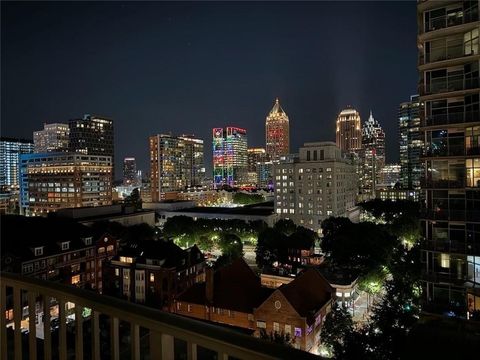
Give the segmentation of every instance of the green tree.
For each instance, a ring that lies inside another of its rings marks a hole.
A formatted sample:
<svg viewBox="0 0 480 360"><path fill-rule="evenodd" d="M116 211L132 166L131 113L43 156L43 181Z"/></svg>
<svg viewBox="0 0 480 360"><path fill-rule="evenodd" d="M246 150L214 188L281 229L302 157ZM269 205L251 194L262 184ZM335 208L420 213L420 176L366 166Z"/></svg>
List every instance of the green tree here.
<svg viewBox="0 0 480 360"><path fill-rule="evenodd" d="M192 245L197 242L195 221L191 217L183 216L175 216L167 219L163 229L163 233L166 238L172 239L181 246L188 246Z"/></svg>
<svg viewBox="0 0 480 360"><path fill-rule="evenodd" d="M273 228L287 236L289 236L294 233L297 229L297 225L290 219L280 219L274 224Z"/></svg>
<svg viewBox="0 0 480 360"><path fill-rule="evenodd" d="M124 203L130 205L134 206L135 209L138 210L142 209L142 200L140 194L140 192L138 188L134 188L129 196L128 196L124 199Z"/></svg>
<svg viewBox="0 0 480 360"><path fill-rule="evenodd" d="M286 243L287 245L287 237L282 233L272 228L267 228L259 234L257 243L255 251L256 253L256 262L259 268L270 267L276 262L285 262L287 255Z"/></svg>
<svg viewBox="0 0 480 360"><path fill-rule="evenodd" d="M267 333L266 329L261 329L259 334L261 339L275 343L292 347L292 339L289 333L279 332L276 331Z"/></svg>
<svg viewBox="0 0 480 360"><path fill-rule="evenodd" d="M335 355L341 352L347 338L349 336L354 332L354 326L351 314L350 314L346 308L340 306L335 302L332 307L331 311L327 315L321 331L321 343L331 350Z"/></svg>
<svg viewBox="0 0 480 360"><path fill-rule="evenodd" d="M241 192L236 192L235 194L234 192L232 199L233 203L243 205L247 205L264 202L266 200L265 199L262 195L258 194L248 194Z"/></svg>

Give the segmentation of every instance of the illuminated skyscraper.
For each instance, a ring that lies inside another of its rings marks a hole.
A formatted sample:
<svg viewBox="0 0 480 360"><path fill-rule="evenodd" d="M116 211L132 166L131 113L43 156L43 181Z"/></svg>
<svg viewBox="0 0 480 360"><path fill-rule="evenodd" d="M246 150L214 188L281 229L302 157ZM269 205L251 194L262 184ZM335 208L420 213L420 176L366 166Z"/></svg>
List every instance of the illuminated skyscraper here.
<svg viewBox="0 0 480 360"><path fill-rule="evenodd" d="M417 1L418 39L419 100L422 104L420 112L421 135L425 141L423 158L425 177L422 187L425 203L422 219L423 234L421 259L422 263L423 311L436 312L463 317L467 317L480 310L480 121L479 31L480 27L479 10L479 0L471 1Z"/></svg>
<svg viewBox="0 0 480 360"><path fill-rule="evenodd" d="M362 139L361 120L359 112L350 106L340 112L336 121L336 145L342 150L348 153L354 153L358 154L362 146Z"/></svg>
<svg viewBox="0 0 480 360"><path fill-rule="evenodd" d="M0 140L0 191L6 191L18 189L19 181L19 160L21 154L28 154L33 152L33 142L30 140L7 138L2 137Z"/></svg>
<svg viewBox="0 0 480 360"><path fill-rule="evenodd" d="M401 169L400 178L400 184L403 189L419 189L421 178L423 174L423 164L420 158L423 152L424 142L423 136L420 130L420 111L422 104L420 103L418 95L413 95L408 102L401 103L399 109L398 115L399 121L399 132L400 162Z"/></svg>
<svg viewBox="0 0 480 360"><path fill-rule="evenodd" d="M266 152L272 161L276 161L283 155L289 154L289 118L281 106L278 98L277 98L273 107L266 118Z"/></svg>
<svg viewBox="0 0 480 360"><path fill-rule="evenodd" d="M169 193L174 193L187 189L185 188L200 186L205 175L203 152L204 145L202 140L189 135L175 136L168 134L159 134L149 138L150 154L150 174L152 201L156 202L165 199L169 197Z"/></svg>
<svg viewBox="0 0 480 360"><path fill-rule="evenodd" d="M59 152L67 152L69 148L69 134L70 132L68 124L58 123L54 123L50 124L44 124L44 130L35 131L33 134L34 146L34 153Z"/></svg>
<svg viewBox="0 0 480 360"><path fill-rule="evenodd" d="M234 127L227 127L225 128L214 128L212 133L213 137L213 166L214 186L217 188L223 185L234 186L242 185L246 179L247 175L248 160L247 149L247 133L245 129Z"/></svg>
<svg viewBox="0 0 480 360"><path fill-rule="evenodd" d="M124 158L123 167L123 185L128 186L130 185L137 186L137 180L136 159L133 157L126 157Z"/></svg>
<svg viewBox="0 0 480 360"><path fill-rule="evenodd" d="M111 156L113 167L115 166L114 155L114 134L113 121L107 118L94 115L90 115L86 114L82 119L69 120L70 137L69 142L69 151L79 153L90 155L98 155Z"/></svg>
<svg viewBox="0 0 480 360"><path fill-rule="evenodd" d="M362 139L361 162L362 167L361 180L362 193L367 196L375 196L375 185L382 183L381 172L385 164L385 134L378 121L374 119L371 111L369 118L365 123L362 129Z"/></svg>

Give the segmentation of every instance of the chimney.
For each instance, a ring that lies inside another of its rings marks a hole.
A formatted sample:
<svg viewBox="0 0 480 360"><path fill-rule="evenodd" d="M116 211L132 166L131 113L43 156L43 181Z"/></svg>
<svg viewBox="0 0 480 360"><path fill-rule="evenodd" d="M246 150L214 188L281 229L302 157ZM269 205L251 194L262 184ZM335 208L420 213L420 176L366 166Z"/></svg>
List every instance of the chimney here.
<svg viewBox="0 0 480 360"><path fill-rule="evenodd" d="M214 269L208 266L205 270L205 281L206 283L205 288L206 294L206 299L208 304L212 304L213 303L214 289Z"/></svg>

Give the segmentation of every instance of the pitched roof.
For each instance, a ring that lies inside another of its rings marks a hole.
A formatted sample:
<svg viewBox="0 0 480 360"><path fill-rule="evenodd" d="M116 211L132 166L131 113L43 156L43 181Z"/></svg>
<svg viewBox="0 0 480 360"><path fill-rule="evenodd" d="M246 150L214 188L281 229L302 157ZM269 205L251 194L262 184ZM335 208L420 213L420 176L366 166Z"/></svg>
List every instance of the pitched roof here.
<svg viewBox="0 0 480 360"><path fill-rule="evenodd" d="M234 261L230 264L214 272L213 299L212 306L247 313L251 313L255 307L259 306L274 290L262 287L260 280L242 258ZM198 283L188 289L179 296L176 300L199 304L203 304L207 305L206 294L206 283Z"/></svg>
<svg viewBox="0 0 480 360"><path fill-rule="evenodd" d="M190 248L184 250L171 241L162 241L147 240L129 243L118 252L118 256L128 256L135 257L137 263L146 263L148 259L160 261L161 266L165 268L177 268L183 266L190 266L204 261L204 257L203 255L196 245Z"/></svg>
<svg viewBox="0 0 480 360"><path fill-rule="evenodd" d="M280 287L278 289L295 309L301 317L308 317L312 316L331 299L334 289L330 286L328 282L318 271L313 268L308 268L291 282Z"/></svg>
<svg viewBox="0 0 480 360"><path fill-rule="evenodd" d="M69 250L79 249L86 246L82 239L94 236L91 229L70 219L66 219L35 217L28 217L12 215L2 215L1 220L1 253L7 253L17 256L23 260L27 260L34 257L32 248L44 246L44 255L56 254L61 252L60 243L70 241Z"/></svg>

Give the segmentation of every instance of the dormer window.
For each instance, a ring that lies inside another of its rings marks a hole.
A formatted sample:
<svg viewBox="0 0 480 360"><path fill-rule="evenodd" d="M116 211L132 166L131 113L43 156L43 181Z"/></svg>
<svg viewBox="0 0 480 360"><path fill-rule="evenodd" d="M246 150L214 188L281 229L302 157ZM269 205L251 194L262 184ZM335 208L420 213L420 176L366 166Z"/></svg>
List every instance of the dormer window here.
<svg viewBox="0 0 480 360"><path fill-rule="evenodd" d="M83 240L85 245L88 246L92 244L92 237L87 237L89 238L84 238Z"/></svg>
<svg viewBox="0 0 480 360"><path fill-rule="evenodd" d="M42 247L38 247L34 248L34 252L35 256L39 256L43 255L43 245Z"/></svg>
<svg viewBox="0 0 480 360"><path fill-rule="evenodd" d="M61 245L61 250L68 250L69 248L69 241L65 241L67 242L62 242Z"/></svg>

